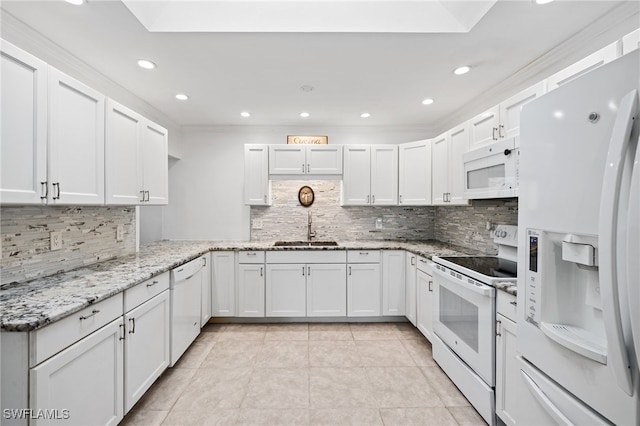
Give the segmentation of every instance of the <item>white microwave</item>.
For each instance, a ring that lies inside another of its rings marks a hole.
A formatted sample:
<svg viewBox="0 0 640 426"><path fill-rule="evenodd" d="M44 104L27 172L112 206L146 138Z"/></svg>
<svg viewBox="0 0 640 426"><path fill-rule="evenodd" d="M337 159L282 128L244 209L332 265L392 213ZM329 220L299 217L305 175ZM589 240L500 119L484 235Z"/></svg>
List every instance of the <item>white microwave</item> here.
<svg viewBox="0 0 640 426"><path fill-rule="evenodd" d="M464 189L463 198L468 199L506 198L517 197L518 193L519 140L518 136L505 139L463 154L464 172Z"/></svg>

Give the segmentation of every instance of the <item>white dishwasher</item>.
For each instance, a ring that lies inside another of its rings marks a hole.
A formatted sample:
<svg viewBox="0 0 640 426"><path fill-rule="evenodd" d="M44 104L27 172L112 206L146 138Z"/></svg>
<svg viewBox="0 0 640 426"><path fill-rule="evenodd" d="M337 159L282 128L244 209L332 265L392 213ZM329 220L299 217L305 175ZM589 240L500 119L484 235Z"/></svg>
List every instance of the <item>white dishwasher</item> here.
<svg viewBox="0 0 640 426"><path fill-rule="evenodd" d="M178 360L198 335L200 331L201 297L201 287L205 262L203 256L191 261L172 270L170 283L171 301L170 366L173 367Z"/></svg>

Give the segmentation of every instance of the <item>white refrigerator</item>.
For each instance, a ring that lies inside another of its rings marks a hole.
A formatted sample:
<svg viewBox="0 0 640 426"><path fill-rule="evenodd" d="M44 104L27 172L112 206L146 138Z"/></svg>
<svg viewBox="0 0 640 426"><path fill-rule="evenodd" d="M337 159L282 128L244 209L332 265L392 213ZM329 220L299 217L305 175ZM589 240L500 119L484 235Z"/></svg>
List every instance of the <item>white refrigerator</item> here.
<svg viewBox="0 0 640 426"><path fill-rule="evenodd" d="M640 75L640 54L636 51L592 71L528 104L523 108L521 122L518 267L518 309L517 347L519 354L520 378L524 384L518 392L517 423L527 425L571 424L582 425L603 424L640 425L640 377L638 368L640 348L640 154L638 140L640 133L639 99Z"/></svg>

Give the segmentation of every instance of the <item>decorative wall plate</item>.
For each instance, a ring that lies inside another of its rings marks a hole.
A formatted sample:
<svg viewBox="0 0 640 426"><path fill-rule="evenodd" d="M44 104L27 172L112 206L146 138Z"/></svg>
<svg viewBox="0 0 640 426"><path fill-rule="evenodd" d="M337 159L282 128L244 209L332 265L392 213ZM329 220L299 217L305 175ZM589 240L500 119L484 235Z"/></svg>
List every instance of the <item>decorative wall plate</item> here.
<svg viewBox="0 0 640 426"><path fill-rule="evenodd" d="M311 187L307 186L304 186L299 189L298 195L298 199L301 205L305 207L308 207L312 205L315 197L314 192Z"/></svg>

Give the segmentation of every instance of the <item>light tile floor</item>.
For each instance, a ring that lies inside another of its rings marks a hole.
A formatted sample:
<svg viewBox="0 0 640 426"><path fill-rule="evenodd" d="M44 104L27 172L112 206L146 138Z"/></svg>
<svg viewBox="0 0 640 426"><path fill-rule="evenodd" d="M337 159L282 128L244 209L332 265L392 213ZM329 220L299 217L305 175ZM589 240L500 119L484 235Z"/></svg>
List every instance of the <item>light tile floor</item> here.
<svg viewBox="0 0 640 426"><path fill-rule="evenodd" d="M486 425L483 420L433 360L430 343L409 323L377 324L289 324L251 325L247 324L207 325L175 367L167 370L125 418L121 425L429 425Z"/></svg>

